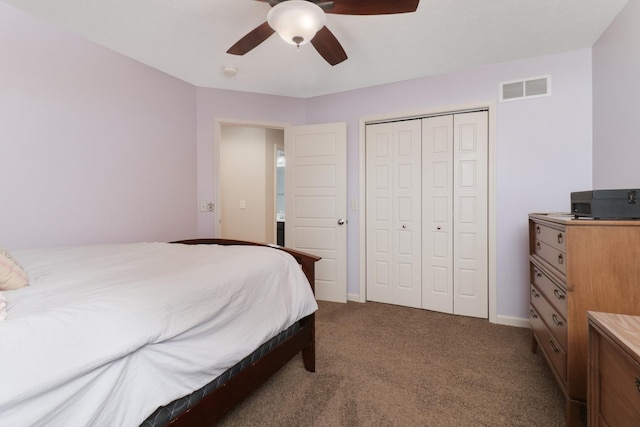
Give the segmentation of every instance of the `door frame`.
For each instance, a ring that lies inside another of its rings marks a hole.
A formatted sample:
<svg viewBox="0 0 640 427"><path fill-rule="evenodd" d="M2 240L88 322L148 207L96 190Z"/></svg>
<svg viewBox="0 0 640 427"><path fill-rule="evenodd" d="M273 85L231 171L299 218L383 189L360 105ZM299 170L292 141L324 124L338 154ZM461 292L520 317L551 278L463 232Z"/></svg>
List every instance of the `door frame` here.
<svg viewBox="0 0 640 427"><path fill-rule="evenodd" d="M496 223L496 148L495 144L496 126L496 104L495 100L483 102L427 109L360 117L359 144L359 207L366 206L366 152L366 125L386 121L414 119L430 116L452 114L484 109L488 111L488 123L489 127L488 138L488 264L488 314L490 323L498 323L497 314L497 242ZM358 301L364 303L366 299L366 213L364 207L359 212L359 289Z"/></svg>
<svg viewBox="0 0 640 427"><path fill-rule="evenodd" d="M222 141L222 127L226 125L244 127L256 127L268 129L285 130L292 125L290 123L263 121L255 121L243 119L237 119L215 118L214 123L213 153L214 159L214 197L216 209L214 209L214 238L221 238L220 208L221 204L220 171L220 148Z"/></svg>

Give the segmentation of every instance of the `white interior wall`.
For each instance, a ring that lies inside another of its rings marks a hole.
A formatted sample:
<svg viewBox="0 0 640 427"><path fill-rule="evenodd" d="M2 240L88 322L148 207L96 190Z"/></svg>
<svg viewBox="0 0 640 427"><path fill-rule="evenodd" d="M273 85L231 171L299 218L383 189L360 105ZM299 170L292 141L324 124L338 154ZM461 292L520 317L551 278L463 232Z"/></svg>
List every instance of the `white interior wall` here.
<svg viewBox="0 0 640 427"><path fill-rule="evenodd" d="M265 226L266 208L266 188L265 184L266 168L266 132L264 128L258 127L247 127L224 125L221 130L222 134L220 149L221 231L222 238L238 239L262 242L272 239L268 234Z"/></svg>

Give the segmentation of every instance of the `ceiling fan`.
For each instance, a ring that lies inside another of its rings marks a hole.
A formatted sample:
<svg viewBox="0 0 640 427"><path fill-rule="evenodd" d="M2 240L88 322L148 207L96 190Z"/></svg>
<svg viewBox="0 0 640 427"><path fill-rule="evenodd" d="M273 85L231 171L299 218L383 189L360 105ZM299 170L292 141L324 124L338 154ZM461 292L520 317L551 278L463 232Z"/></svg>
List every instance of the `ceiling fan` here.
<svg viewBox="0 0 640 427"><path fill-rule="evenodd" d="M340 63L347 59L345 51L335 36L325 25L325 13L349 15L377 15L416 12L420 0L256 0L268 3L272 6L266 21L248 33L227 50L228 54L243 55L256 47L277 31L286 42L299 46L310 42L322 57L332 66ZM304 28L293 29L289 28L297 18L298 11L299 15L309 12L311 17L300 18L305 22L311 19L315 19L314 23L305 35Z"/></svg>

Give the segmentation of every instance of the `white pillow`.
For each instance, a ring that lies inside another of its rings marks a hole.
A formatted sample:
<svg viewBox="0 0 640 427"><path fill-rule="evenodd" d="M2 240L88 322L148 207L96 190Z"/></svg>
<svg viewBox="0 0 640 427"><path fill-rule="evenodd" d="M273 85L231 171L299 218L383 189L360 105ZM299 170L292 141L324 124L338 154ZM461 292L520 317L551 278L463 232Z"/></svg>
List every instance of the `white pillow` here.
<svg viewBox="0 0 640 427"><path fill-rule="evenodd" d="M0 291L12 290L20 288L27 285L28 281L26 273L22 267L17 262L7 251L0 247Z"/></svg>

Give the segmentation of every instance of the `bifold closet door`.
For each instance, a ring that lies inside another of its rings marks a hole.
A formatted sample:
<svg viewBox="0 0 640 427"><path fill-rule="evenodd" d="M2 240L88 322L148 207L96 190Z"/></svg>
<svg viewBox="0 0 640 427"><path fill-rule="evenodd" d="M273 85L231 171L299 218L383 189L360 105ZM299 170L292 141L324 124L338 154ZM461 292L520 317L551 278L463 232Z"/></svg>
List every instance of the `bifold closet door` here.
<svg viewBox="0 0 640 427"><path fill-rule="evenodd" d="M453 299L454 314L483 318L488 318L488 111L472 112L454 115L454 126L453 209L454 232L453 249L453 262L454 266L453 277L454 288Z"/></svg>
<svg viewBox="0 0 640 427"><path fill-rule="evenodd" d="M453 137L454 115L426 118L422 120L423 145L422 150L422 212L423 224L422 247L423 251L422 270L422 308L447 313L454 313L453 284L453 211L454 207L453 198L453 165L454 161L453 150Z"/></svg>
<svg viewBox="0 0 640 427"><path fill-rule="evenodd" d="M482 111L427 118L423 119L422 180L423 251L422 280L422 308L448 313L484 318L488 316L488 112Z"/></svg>
<svg viewBox="0 0 640 427"><path fill-rule="evenodd" d="M401 122L367 125L366 132L366 173L367 203L366 208L367 258L367 300L421 308L421 281L421 125L419 119Z"/></svg>

